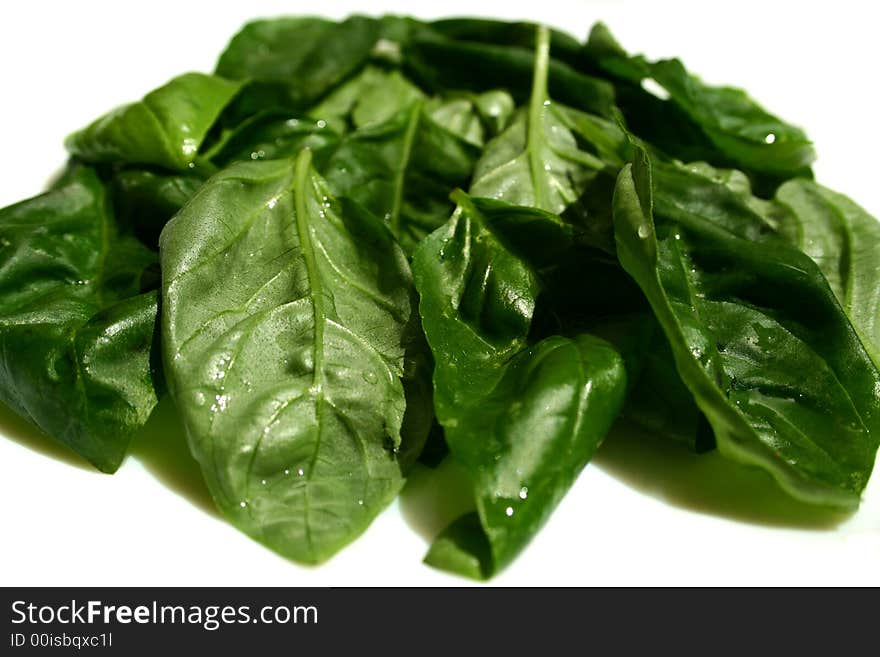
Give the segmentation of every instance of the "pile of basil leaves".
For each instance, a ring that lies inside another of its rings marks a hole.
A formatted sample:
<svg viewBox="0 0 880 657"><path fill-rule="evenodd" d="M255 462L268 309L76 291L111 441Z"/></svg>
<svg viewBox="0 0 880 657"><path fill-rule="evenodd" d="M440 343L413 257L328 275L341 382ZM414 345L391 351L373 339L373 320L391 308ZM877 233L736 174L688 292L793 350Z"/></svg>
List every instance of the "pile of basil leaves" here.
<svg viewBox="0 0 880 657"><path fill-rule="evenodd" d="M186 73L68 137L69 165L47 193L0 210L0 399L106 473L116 471L132 438L167 391L180 411L194 455L219 509L235 526L289 559L320 563L358 536L401 489L410 467L421 457L454 459L469 475L474 507L435 538L427 563L480 579L509 563L537 531L619 418L698 451L714 449L734 461L763 469L790 495L815 505L854 509L870 475L880 433L880 225L856 204L812 180L813 148L803 132L765 111L739 89L706 86L674 59L654 62L628 55L601 24L585 42L532 24L463 19L426 23L403 17L352 17L339 23L314 17L253 21L232 38L213 75Z"/></svg>

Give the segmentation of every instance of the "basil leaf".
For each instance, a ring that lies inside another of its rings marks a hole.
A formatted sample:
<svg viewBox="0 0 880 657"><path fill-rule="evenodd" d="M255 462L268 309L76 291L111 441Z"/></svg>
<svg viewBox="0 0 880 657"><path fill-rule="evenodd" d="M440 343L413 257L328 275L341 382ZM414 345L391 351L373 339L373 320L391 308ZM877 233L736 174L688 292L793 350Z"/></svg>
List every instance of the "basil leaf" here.
<svg viewBox="0 0 880 657"><path fill-rule="evenodd" d="M714 430L719 451L732 459L766 469L791 495L812 503L849 508L856 506L872 469L880 433L877 393L880 388L880 376L816 264L781 238L730 189L673 167L652 166L644 150L639 150L635 161L621 172L614 198L614 220L620 260L645 293L671 345L679 373Z"/></svg>
<svg viewBox="0 0 880 657"><path fill-rule="evenodd" d="M651 327L652 335L627 362L628 377L632 387L628 393L626 403L621 415L627 422L651 433L656 436L679 443L698 453L709 451L715 447L714 437L690 392L677 372L674 357L669 344L656 322L638 318L640 326ZM628 354L619 347L618 340L632 337L626 332L606 336L604 332L594 327L594 333L606 338L622 352L626 361ZM623 330L633 331L632 327L624 326Z"/></svg>
<svg viewBox="0 0 880 657"><path fill-rule="evenodd" d="M52 191L0 210L0 399L52 437L67 445L103 472L113 472L119 467L134 432L146 421L156 403L160 375L151 358L157 311L157 293L141 294L143 273L155 263L155 255L129 236L119 234L108 209L105 189L93 170L81 166L67 176L65 183Z"/></svg>
<svg viewBox="0 0 880 657"><path fill-rule="evenodd" d="M71 154L87 162L104 162L151 165L182 171L195 167L194 161L204 139L224 108L238 92L242 85L221 78L195 73L188 73L175 78L163 86L147 94L141 101L125 105L100 118L82 130L69 136L66 145Z"/></svg>
<svg viewBox="0 0 880 657"><path fill-rule="evenodd" d="M232 79L274 83L285 92L285 107L298 110L304 109L318 100L364 66L381 34L382 26L378 20L359 16L354 16L339 23L313 17L258 20L247 24L235 35L220 57L216 69L218 75Z"/></svg>
<svg viewBox="0 0 880 657"><path fill-rule="evenodd" d="M526 229L518 240L510 221L493 221L494 229L533 266L539 276L542 289L537 301L529 335L531 342L555 334L574 336L585 332L605 339L620 352L625 361L629 388L622 416L627 421L658 436L687 446L694 451L703 452L714 447L713 437L705 429L701 414L690 393L678 375L669 345L653 317L641 291L619 264L604 253L582 245L584 236L578 227L573 227L570 244L560 240L553 248L544 247L541 254L532 253L527 244L535 239Z"/></svg>
<svg viewBox="0 0 880 657"><path fill-rule="evenodd" d="M239 163L216 174L164 229L160 245L163 276L163 346L170 390L183 416L191 447L220 510L243 531L289 558L309 563L322 561L359 535L401 488L405 464L401 455L419 451L405 442L424 438L401 435L406 400L403 382L406 351L418 340L408 262L384 226L355 206L334 200L325 182L312 170L308 149L295 159Z"/></svg>
<svg viewBox="0 0 880 657"><path fill-rule="evenodd" d="M767 112L739 88L709 86L686 70L678 59L650 62L640 56L629 57L602 23L595 25L584 49L586 71L600 71L617 82L618 98L631 129L642 138L682 160L707 160L716 165L731 165L749 172L783 179L800 175L809 175L809 168L815 157L812 145L802 130ZM650 84L659 85L664 95L660 100L641 86Z"/></svg>
<svg viewBox="0 0 880 657"><path fill-rule="evenodd" d="M465 90L479 93L499 88L507 89L517 103L527 103L532 93L531 76L535 66L535 55L527 49L517 46L480 43L450 39L431 31L420 31L403 44L403 70L421 87L437 94ZM550 95L561 103L605 117L610 117L614 103L614 89L608 82L582 73L557 59L548 59L547 64L547 77Z"/></svg>
<svg viewBox="0 0 880 657"><path fill-rule="evenodd" d="M205 155L212 163L219 167L223 167L238 161L288 158L296 156L303 148L311 149L316 162L323 162L337 144L340 136L326 126L326 122L298 117L286 112L270 110L253 116L239 125L235 130L231 131Z"/></svg>
<svg viewBox="0 0 880 657"><path fill-rule="evenodd" d="M569 241L567 227L554 215L489 200L471 199L458 191L454 196L459 205L449 222L426 238L415 253L413 264L424 330L435 358L434 385L435 410L452 455L472 475L478 518L463 517L439 537L426 558L427 563L473 577L487 577L506 565L530 540L598 446L622 406L626 388L626 376L622 358L607 342L587 334L571 339L552 335L531 348L528 344L530 325L541 283L535 271L491 228L496 220L509 223L505 232L521 244L529 233L533 250L549 256Z"/></svg>
<svg viewBox="0 0 880 657"><path fill-rule="evenodd" d="M534 207L558 214L578 199L585 186L605 165L601 159L579 148L560 110L555 107L547 95L547 80L549 60L549 32L545 27L538 30L532 93L527 110L519 113L504 132L488 144L474 171L471 193L476 196L500 199L512 204Z"/></svg>
<svg viewBox="0 0 880 657"><path fill-rule="evenodd" d="M540 25L530 22L508 22L491 19L469 18L452 18L433 21L428 24L431 31L450 39L502 46L513 46L528 50L533 49L535 32ZM582 44L569 34L550 28L549 33L551 48L554 56L569 64L575 64L579 62Z"/></svg>
<svg viewBox="0 0 880 657"><path fill-rule="evenodd" d="M432 120L445 129L467 142L479 147L483 146L487 137L494 137L507 127L515 109L513 99L504 91L496 90L477 94L456 94L445 97L435 97L428 102L426 108Z"/></svg>
<svg viewBox="0 0 880 657"><path fill-rule="evenodd" d="M308 110L309 115L326 122L341 134L351 129L361 128L386 121L400 111L410 106L415 102L424 98L424 94L398 71L387 71L368 65L358 76L336 88L317 105Z"/></svg>
<svg viewBox="0 0 880 657"><path fill-rule="evenodd" d="M438 125L427 115L421 102L417 102L383 123L371 124L345 136L324 167L326 178L335 194L356 201L384 220L407 253L411 253L423 237L444 223L453 209L448 197L450 189L468 182L479 150Z"/></svg>
<svg viewBox="0 0 880 657"><path fill-rule="evenodd" d="M806 172L816 157L812 145L803 131L766 112L742 90L729 87L714 87L706 85L687 72L679 59L658 61L650 66L651 77L667 91L676 104L701 126L711 141L735 164L752 171L788 177Z"/></svg>
<svg viewBox="0 0 880 657"><path fill-rule="evenodd" d="M776 200L791 212L791 226L796 236L795 243L818 265L853 324L876 365L880 368L880 267L878 261L880 250L880 223L863 209L845 196L808 180L793 180L783 184L777 191Z"/></svg>
<svg viewBox="0 0 880 657"><path fill-rule="evenodd" d="M748 178L741 171L717 169L700 162L684 165L688 170L723 184L739 195L744 203L776 230L816 262L849 317L875 364L880 362L880 272L873 262L880 251L880 223L847 197L809 180L795 179L783 183L777 190L773 200L769 201L753 196Z"/></svg>
<svg viewBox="0 0 880 657"><path fill-rule="evenodd" d="M157 250L159 234L167 221L184 205L201 186L204 181L200 177L175 174L165 174L139 169L126 169L118 172L113 176L112 185L114 213L118 222L131 227L134 233L141 242Z"/></svg>
<svg viewBox="0 0 880 657"><path fill-rule="evenodd" d="M424 561L428 564L473 577L487 578L508 564L540 528L601 443L622 406L627 380L621 357L607 342L587 334L571 339L555 335L516 355L503 369L501 378L492 390L464 408L441 417L452 455L470 472L474 486L479 524L465 515L437 537ZM471 536L484 536L489 550L477 551L460 544L457 538L463 532L462 523L471 524Z"/></svg>

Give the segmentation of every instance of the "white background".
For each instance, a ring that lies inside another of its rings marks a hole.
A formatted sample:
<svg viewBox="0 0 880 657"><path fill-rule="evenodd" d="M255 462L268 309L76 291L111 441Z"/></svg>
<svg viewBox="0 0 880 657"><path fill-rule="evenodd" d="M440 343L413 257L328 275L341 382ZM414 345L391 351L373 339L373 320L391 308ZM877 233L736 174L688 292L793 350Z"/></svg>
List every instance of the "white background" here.
<svg viewBox="0 0 880 657"><path fill-rule="evenodd" d="M820 181L849 195L875 215L879 215L877 67L880 57L871 2L750 2L722 3L571 1L320 2L31 2L0 4L0 207L37 193L64 160L63 137L115 105L135 99L184 70L210 71L230 36L249 18L320 11L338 18L355 11L413 13L429 17L474 14L545 21L583 38L594 20L604 20L627 49L656 57L677 56L709 82L742 85L770 110L807 129L821 157L814 168ZM217 516L186 451L172 409L166 404L133 446L133 453L115 476L101 475L0 408L0 451L0 585L458 585L466 582L421 565L428 537L444 520L429 513L433 497L442 495L444 476L416 475L401 502L395 502L359 540L323 566L305 569L281 558L242 535ZM760 474L730 466L715 454L697 458L649 439L613 435L521 558L492 582L505 585L802 584L880 584L880 475L868 487L860 512L848 518L817 515L784 497Z"/></svg>

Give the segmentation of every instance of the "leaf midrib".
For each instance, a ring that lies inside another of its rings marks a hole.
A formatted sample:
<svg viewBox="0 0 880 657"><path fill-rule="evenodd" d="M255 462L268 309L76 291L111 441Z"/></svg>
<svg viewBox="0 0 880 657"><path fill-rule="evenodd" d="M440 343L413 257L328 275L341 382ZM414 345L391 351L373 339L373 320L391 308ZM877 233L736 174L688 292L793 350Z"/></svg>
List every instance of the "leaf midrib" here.
<svg viewBox="0 0 880 657"><path fill-rule="evenodd" d="M418 100L411 105L403 140L400 166L395 175L394 184L394 196L390 220L390 228L395 237L399 236L400 224L400 215L403 199L406 176L411 159L416 132L419 125L422 112L423 101Z"/></svg>
<svg viewBox="0 0 880 657"><path fill-rule="evenodd" d="M534 193L535 206L546 210L548 201L546 191L545 174L544 165L541 158L544 142L541 128L545 107L544 102L547 98L547 84L549 53L549 29L545 26L540 26L537 32L534 75L528 112L528 119L526 141L526 148Z"/></svg>
<svg viewBox="0 0 880 657"><path fill-rule="evenodd" d="M313 384L320 389L322 383L324 326L326 318L326 311L324 301L323 285L318 268L315 250L307 219L306 189L311 161L311 152L305 148L297 157L294 174L294 218L299 242L311 293L315 334L313 347L314 353L314 361Z"/></svg>
<svg viewBox="0 0 880 657"><path fill-rule="evenodd" d="M323 414L325 405L323 372L324 368L324 331L326 318L325 298L314 246L307 219L306 189L308 184L311 164L311 151L303 148L296 160L294 172L294 196L295 222L302 255L306 269L312 303L314 330L313 355L313 380L312 393L315 403L315 419L317 428L315 446L305 477L304 498L304 529L309 551L314 554L315 548L309 518L311 513L310 486L315 464L320 450L321 436L320 428L323 423Z"/></svg>

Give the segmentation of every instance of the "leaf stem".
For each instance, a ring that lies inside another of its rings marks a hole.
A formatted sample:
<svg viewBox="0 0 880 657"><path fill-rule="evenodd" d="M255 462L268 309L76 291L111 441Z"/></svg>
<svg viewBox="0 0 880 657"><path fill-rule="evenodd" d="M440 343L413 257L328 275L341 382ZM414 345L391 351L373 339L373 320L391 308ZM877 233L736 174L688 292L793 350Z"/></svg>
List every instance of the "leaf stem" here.
<svg viewBox="0 0 880 657"><path fill-rule="evenodd" d="M546 26L542 25L537 28L533 81L528 114L527 139L527 149L533 186L535 191L535 207L546 208L548 201L546 197L547 187L544 183L545 173L542 155L542 144L543 132L541 127L548 97L548 90L547 86L550 42L549 30Z"/></svg>

